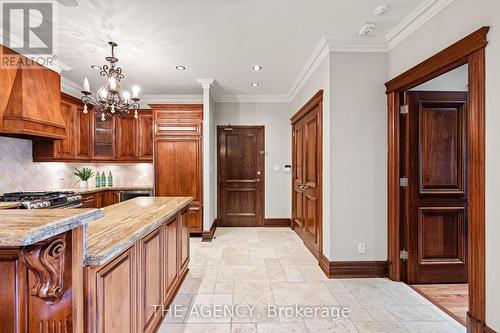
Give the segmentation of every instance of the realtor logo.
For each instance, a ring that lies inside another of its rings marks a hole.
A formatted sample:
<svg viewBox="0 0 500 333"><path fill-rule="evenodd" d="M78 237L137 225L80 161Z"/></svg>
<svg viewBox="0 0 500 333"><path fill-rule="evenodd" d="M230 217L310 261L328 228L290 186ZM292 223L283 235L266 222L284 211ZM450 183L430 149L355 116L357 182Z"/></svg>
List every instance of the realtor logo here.
<svg viewBox="0 0 500 333"><path fill-rule="evenodd" d="M3 45L17 52L27 55L50 55L54 53L54 14L52 2L21 2L9 1L7 2L2 2L2 13Z"/></svg>

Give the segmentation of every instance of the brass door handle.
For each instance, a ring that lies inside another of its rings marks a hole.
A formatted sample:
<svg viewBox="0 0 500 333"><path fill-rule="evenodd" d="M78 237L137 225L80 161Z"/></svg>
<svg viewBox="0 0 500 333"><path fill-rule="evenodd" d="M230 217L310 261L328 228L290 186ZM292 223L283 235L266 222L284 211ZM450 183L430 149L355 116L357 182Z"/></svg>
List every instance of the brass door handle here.
<svg viewBox="0 0 500 333"><path fill-rule="evenodd" d="M301 189L306 189L309 187L307 185L303 184L298 184L298 188Z"/></svg>
<svg viewBox="0 0 500 333"><path fill-rule="evenodd" d="M255 182L259 182L262 180L259 178L257 178L252 180Z"/></svg>

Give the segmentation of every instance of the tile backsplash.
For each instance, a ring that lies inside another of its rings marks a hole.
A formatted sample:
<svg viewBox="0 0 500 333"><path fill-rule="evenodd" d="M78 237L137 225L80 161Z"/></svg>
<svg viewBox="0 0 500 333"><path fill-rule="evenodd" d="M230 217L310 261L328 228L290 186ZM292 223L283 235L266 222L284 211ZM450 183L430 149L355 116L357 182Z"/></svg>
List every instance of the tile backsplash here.
<svg viewBox="0 0 500 333"><path fill-rule="evenodd" d="M76 163L46 162L40 163L32 161L32 141L30 140L0 137L0 193L19 191L42 190L50 190L77 187L79 186L78 180L73 176L73 168L89 167L100 172L104 171L107 177L110 170L112 172L114 185L152 185L154 180L153 167L152 163L125 163L121 164L105 163ZM95 178L93 177L89 182L89 186L95 186Z"/></svg>

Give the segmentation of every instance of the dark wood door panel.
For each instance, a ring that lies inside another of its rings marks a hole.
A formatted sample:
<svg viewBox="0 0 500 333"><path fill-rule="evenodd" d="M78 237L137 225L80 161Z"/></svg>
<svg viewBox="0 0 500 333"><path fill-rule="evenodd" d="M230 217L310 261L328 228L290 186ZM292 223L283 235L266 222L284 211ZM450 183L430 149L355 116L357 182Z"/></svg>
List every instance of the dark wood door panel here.
<svg viewBox="0 0 500 333"><path fill-rule="evenodd" d="M419 167L420 173L420 193L464 193L465 173L464 167L465 157L464 153L465 141L463 135L465 115L465 102L455 103L424 101L420 102L420 122L419 127L420 163Z"/></svg>
<svg viewBox="0 0 500 333"><path fill-rule="evenodd" d="M407 137L403 142L407 145L406 163L409 182L408 193L408 205L403 206L408 212L405 216L408 257L407 266L408 283L442 283L467 282L467 262L466 258L467 238L467 217L466 156L466 124L465 115L467 99L467 93L462 92L412 91L406 93L406 99L409 107Z"/></svg>
<svg viewBox="0 0 500 333"><path fill-rule="evenodd" d="M234 127L218 126L218 166L219 176L218 225L223 226L262 226L264 219L264 128L257 126L240 126Z"/></svg>
<svg viewBox="0 0 500 333"><path fill-rule="evenodd" d="M419 259L420 265L436 263L457 263L462 264L466 261L464 244L465 240L465 210L463 207L453 208L427 207L419 208L419 242L421 245L419 249Z"/></svg>

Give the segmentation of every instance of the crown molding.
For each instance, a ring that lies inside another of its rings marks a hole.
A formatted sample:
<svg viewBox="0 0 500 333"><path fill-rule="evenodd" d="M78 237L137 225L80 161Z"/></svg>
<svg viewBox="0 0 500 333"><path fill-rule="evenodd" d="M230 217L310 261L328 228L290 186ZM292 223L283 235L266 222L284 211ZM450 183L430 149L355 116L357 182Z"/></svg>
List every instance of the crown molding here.
<svg viewBox="0 0 500 333"><path fill-rule="evenodd" d="M141 105L156 104L198 104L203 103L203 95L190 94L188 95L144 95L140 96L141 98Z"/></svg>
<svg viewBox="0 0 500 333"><path fill-rule="evenodd" d="M214 97L215 102L220 103L286 103L290 102L289 95L219 95Z"/></svg>
<svg viewBox="0 0 500 333"><path fill-rule="evenodd" d="M210 89L211 85L213 84L215 80L213 79L196 79L197 82L201 85L203 89Z"/></svg>
<svg viewBox="0 0 500 333"><path fill-rule="evenodd" d="M386 39L388 50L392 49L408 37L443 9L453 2L453 0L426 0L417 6L413 11L400 21L400 23L386 34Z"/></svg>
<svg viewBox="0 0 500 333"><path fill-rule="evenodd" d="M81 91L81 86L76 83L62 76L61 77L61 91L64 93L72 96L79 99L82 96Z"/></svg>

